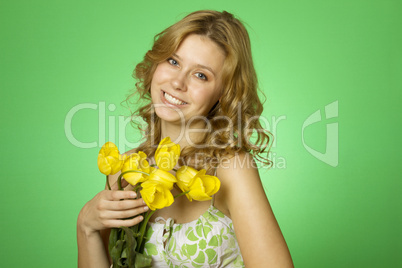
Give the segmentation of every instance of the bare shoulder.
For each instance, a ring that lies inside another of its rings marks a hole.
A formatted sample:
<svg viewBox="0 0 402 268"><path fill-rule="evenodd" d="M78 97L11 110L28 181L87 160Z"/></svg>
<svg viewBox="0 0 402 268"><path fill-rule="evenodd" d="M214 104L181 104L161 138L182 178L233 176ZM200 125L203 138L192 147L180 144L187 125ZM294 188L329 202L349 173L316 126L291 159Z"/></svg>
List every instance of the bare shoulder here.
<svg viewBox="0 0 402 268"><path fill-rule="evenodd" d="M253 198L258 196L261 198L266 198L261 182L256 163L251 154L243 152L234 156L221 159L220 165L217 169L217 176L221 182L221 188L216 196L216 203L218 208L230 218L234 211L237 207L237 203L240 196L247 198Z"/></svg>
<svg viewBox="0 0 402 268"><path fill-rule="evenodd" d="M231 158L221 161L221 165L217 171L217 175L221 182L221 188L217 195L220 206L226 208L232 220L239 245L246 267L261 267L261 262L270 267L293 267L292 261L286 244L272 210L262 184L255 161L251 155L247 153L241 153Z"/></svg>
<svg viewBox="0 0 402 268"><path fill-rule="evenodd" d="M218 177L226 178L230 178L232 180L236 180L237 183L247 183L248 179L247 174L251 180L259 180L259 178L257 166L251 154L244 152L240 152L233 156L229 157L223 157L220 162L220 166L218 167L217 172Z"/></svg>

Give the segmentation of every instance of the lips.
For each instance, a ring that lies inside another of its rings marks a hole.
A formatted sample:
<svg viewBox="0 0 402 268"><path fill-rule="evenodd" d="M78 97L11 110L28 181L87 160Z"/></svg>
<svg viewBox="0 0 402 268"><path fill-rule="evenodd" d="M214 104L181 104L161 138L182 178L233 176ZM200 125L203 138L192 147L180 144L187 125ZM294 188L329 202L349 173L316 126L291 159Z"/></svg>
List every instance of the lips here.
<svg viewBox="0 0 402 268"><path fill-rule="evenodd" d="M166 92L162 91L163 101L164 102L171 105L177 106L181 106L187 104L187 103L177 98Z"/></svg>

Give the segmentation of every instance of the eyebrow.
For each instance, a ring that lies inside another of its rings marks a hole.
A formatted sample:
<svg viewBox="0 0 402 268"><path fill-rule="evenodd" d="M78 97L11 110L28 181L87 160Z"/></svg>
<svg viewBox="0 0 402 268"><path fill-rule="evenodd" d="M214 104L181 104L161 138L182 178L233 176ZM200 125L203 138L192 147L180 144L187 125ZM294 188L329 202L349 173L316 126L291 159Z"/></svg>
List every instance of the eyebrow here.
<svg viewBox="0 0 402 268"><path fill-rule="evenodd" d="M216 76L215 72L209 67L201 64L197 64L196 67L206 69L211 72L214 76ZM175 53L174 53L171 55L179 59L180 60L182 60L182 58Z"/></svg>

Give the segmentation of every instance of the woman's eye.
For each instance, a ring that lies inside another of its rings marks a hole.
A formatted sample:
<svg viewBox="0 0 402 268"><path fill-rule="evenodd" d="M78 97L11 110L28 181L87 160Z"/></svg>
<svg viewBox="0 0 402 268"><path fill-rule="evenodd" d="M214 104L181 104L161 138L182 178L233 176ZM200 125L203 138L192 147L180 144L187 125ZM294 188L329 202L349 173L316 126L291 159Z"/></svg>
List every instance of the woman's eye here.
<svg viewBox="0 0 402 268"><path fill-rule="evenodd" d="M178 65L178 63L175 59L171 58L169 58L168 61L171 65Z"/></svg>
<svg viewBox="0 0 402 268"><path fill-rule="evenodd" d="M201 79L203 80L207 80L207 77L202 73L196 73L196 76Z"/></svg>

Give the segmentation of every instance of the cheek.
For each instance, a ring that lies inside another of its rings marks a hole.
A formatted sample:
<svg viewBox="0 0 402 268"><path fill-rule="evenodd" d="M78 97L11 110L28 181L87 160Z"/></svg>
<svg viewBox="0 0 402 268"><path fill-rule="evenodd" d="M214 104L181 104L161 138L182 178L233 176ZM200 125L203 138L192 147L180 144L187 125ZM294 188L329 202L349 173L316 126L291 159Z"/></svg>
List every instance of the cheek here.
<svg viewBox="0 0 402 268"><path fill-rule="evenodd" d="M155 72L152 78L150 91L151 95L151 98L153 103L157 103L157 99L159 95L159 91L158 89L160 88L159 84L158 77L161 77L158 74L158 70L155 70Z"/></svg>
<svg viewBox="0 0 402 268"><path fill-rule="evenodd" d="M170 74L169 72L169 68L163 63L159 65L158 66L155 70L154 75L153 73L152 83L160 83L164 82L165 80L169 78Z"/></svg>
<svg viewBox="0 0 402 268"><path fill-rule="evenodd" d="M160 64L155 70L155 71L152 77L151 86L151 94L153 97L155 93L160 91L158 91L158 90L165 79L164 77L166 76L166 72L162 66L161 68Z"/></svg>
<svg viewBox="0 0 402 268"><path fill-rule="evenodd" d="M197 101L197 103L201 106L205 106L204 109L208 110L217 102L219 98L219 94L212 92L213 90L211 89L209 90L194 90L194 92L192 95L192 99Z"/></svg>
<svg viewBox="0 0 402 268"><path fill-rule="evenodd" d="M200 104L204 103L205 101L208 97L207 95L209 95L201 88L199 88L191 86L189 91L188 91L191 95L191 99L196 102Z"/></svg>
<svg viewBox="0 0 402 268"><path fill-rule="evenodd" d="M158 82L159 78L160 76L161 78L161 68L158 66L155 70L154 75L153 73L152 80L151 85L152 85Z"/></svg>

